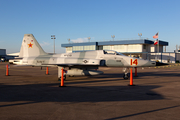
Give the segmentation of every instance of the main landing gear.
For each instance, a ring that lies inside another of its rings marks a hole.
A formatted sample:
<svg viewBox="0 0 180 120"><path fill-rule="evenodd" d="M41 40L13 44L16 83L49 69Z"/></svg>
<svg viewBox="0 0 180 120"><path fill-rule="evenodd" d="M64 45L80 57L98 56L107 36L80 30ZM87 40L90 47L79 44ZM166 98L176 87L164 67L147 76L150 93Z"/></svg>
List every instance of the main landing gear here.
<svg viewBox="0 0 180 120"><path fill-rule="evenodd" d="M62 68L64 73L63 74L63 79L66 80L66 75L65 71L63 67L58 67L58 80L61 81L62 70Z"/></svg>
<svg viewBox="0 0 180 120"><path fill-rule="evenodd" d="M65 76L64 74L63 79L66 80L66 75ZM61 79L61 75L58 80L60 81Z"/></svg>

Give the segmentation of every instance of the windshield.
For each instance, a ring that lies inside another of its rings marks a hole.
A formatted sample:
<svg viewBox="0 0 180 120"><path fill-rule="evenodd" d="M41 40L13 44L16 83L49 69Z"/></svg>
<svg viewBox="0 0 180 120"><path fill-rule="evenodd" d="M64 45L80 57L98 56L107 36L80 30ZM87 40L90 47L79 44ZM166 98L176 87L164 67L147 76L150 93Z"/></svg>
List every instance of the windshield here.
<svg viewBox="0 0 180 120"><path fill-rule="evenodd" d="M104 54L113 55L122 55L124 54L111 50L104 50Z"/></svg>
<svg viewBox="0 0 180 120"><path fill-rule="evenodd" d="M124 57L124 54L117 52L116 51L116 55L123 55Z"/></svg>

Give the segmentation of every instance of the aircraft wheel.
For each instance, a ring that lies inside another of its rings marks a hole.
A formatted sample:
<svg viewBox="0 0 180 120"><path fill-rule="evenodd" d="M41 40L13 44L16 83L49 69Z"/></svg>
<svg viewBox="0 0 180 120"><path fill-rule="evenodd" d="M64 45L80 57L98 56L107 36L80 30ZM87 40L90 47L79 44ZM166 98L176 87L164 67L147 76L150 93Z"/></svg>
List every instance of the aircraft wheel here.
<svg viewBox="0 0 180 120"><path fill-rule="evenodd" d="M129 77L128 74L124 74L123 77L126 81Z"/></svg>
<svg viewBox="0 0 180 120"><path fill-rule="evenodd" d="M63 79L66 80L66 76L64 74ZM60 75L60 79L61 81L61 77Z"/></svg>

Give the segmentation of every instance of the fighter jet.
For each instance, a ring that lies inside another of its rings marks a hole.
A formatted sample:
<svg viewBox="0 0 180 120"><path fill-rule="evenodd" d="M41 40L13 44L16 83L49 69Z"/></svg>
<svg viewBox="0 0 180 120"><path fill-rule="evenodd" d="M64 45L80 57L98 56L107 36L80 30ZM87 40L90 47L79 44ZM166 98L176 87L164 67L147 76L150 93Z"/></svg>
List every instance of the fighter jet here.
<svg viewBox="0 0 180 120"><path fill-rule="evenodd" d="M128 68L135 67L145 67L156 66L156 62L137 58L129 57L122 54L118 52L110 50L102 50L88 51L71 53L55 54L49 54L44 51L37 41L33 35L34 34L25 34L23 38L22 45L20 51L19 57L9 61L9 62L17 65L28 66L38 66L42 67L49 66L58 67L58 78L61 79L61 71L62 67L66 72L63 77L66 79L66 75L74 76L75 75L96 75L104 73L101 71L97 71L97 70L100 66L107 67L121 67L125 68L124 70L124 74L123 79L128 79L129 77L128 72L129 72Z"/></svg>

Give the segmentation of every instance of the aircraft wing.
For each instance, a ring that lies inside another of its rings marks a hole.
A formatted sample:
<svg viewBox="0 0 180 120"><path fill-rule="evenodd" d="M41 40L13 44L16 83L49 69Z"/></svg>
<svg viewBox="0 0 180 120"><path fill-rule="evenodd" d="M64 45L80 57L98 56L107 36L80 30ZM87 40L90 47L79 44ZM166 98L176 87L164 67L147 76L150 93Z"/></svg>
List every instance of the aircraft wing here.
<svg viewBox="0 0 180 120"><path fill-rule="evenodd" d="M45 65L50 66L52 65L57 66L68 67L70 67L75 66L73 67L78 66L85 66L83 67L88 66L99 66L99 64L41 64L45 66Z"/></svg>
<svg viewBox="0 0 180 120"><path fill-rule="evenodd" d="M78 66L99 66L100 65L102 60L98 59L63 59L65 60L60 59L60 61L57 60L56 62L52 61L49 61L49 63L42 63L42 65L50 65L59 66L66 67L75 66L73 67Z"/></svg>

